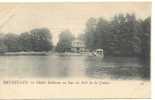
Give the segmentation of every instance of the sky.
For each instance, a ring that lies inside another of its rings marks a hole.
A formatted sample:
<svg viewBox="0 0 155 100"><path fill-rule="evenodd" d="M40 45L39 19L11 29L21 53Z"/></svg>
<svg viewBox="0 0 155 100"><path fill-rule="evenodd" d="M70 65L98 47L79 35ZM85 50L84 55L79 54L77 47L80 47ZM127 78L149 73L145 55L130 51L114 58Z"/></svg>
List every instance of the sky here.
<svg viewBox="0 0 155 100"><path fill-rule="evenodd" d="M59 38L58 39L60 32L67 29L70 30L76 37L79 34L83 33L85 29L85 25L88 19L91 17L97 18L102 17L106 19L111 19L115 14L124 13L122 14L130 13L134 13L138 19L143 19L147 17L147 16L151 16L151 3L149 2L104 2L100 3L48 3L44 3L25 4L19 3L21 4L0 4L0 34L9 33L15 33L19 34L23 32L30 31L31 29L38 28L48 28L52 34L53 38L53 42L55 46L57 42Z"/></svg>

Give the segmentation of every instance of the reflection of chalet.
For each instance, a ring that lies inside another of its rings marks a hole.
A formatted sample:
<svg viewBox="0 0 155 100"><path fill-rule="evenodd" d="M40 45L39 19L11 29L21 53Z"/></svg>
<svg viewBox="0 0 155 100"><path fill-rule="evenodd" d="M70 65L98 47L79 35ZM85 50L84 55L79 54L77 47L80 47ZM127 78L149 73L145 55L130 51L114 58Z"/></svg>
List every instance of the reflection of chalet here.
<svg viewBox="0 0 155 100"><path fill-rule="evenodd" d="M85 50L85 43L81 40L75 39L77 40L73 40L72 43L72 49L71 47L72 52L81 53L79 52L84 52Z"/></svg>

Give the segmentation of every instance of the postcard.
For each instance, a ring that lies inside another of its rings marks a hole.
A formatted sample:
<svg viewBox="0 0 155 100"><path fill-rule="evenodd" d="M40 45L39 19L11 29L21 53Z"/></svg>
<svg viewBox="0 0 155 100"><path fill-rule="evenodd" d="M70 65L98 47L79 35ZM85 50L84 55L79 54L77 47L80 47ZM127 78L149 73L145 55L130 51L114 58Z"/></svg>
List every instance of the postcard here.
<svg viewBox="0 0 155 100"><path fill-rule="evenodd" d="M31 100L78 99L136 99L140 98L143 99L151 98L151 87L150 74L151 70L150 61L150 55L151 21L151 2L101 2L73 3L66 2L62 3L1 3L0 6L0 99L11 100Z"/></svg>

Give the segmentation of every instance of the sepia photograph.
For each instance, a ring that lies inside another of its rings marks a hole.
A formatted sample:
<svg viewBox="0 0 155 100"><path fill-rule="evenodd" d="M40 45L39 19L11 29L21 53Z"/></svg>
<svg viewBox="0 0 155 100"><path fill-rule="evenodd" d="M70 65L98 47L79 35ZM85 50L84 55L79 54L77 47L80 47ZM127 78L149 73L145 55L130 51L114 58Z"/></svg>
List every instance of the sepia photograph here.
<svg viewBox="0 0 155 100"><path fill-rule="evenodd" d="M150 64L151 26L151 2L104 2L100 3L31 3L1 3L0 6L0 79L14 79L12 78L27 79L56 79L60 80L77 78L97 80L103 80L121 81L119 80L127 81L143 81L150 85L151 69ZM143 95L132 96L134 97L143 98L149 98L148 93L147 91L147 96ZM108 94L108 98L112 98L117 96L110 97ZM140 84L144 86L146 84L142 83Z"/></svg>

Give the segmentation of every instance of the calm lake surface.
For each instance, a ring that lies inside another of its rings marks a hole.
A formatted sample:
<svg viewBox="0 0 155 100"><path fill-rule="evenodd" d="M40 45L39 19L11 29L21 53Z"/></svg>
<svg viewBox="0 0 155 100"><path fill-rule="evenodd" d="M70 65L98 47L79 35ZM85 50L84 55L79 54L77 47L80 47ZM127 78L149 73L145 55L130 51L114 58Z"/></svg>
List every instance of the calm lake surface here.
<svg viewBox="0 0 155 100"><path fill-rule="evenodd" d="M61 77L59 78L68 77L82 77L101 78L137 78L141 77L138 74L139 68L143 67L142 66L139 61L139 60L135 58L115 57L104 58L83 56L58 56L54 55L42 56L32 56L28 55L30 56L0 56L0 77L21 77L25 78L36 77L45 77L56 78Z"/></svg>

